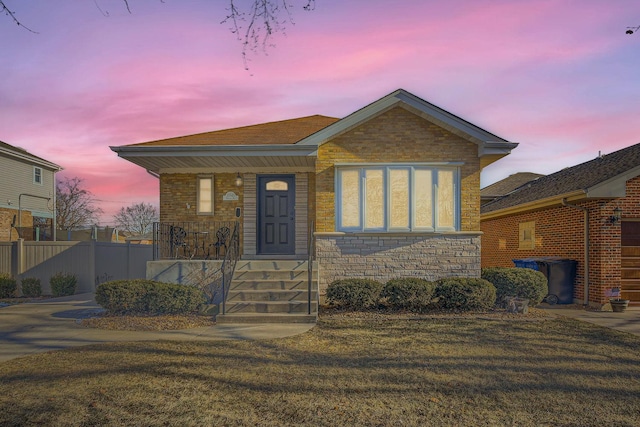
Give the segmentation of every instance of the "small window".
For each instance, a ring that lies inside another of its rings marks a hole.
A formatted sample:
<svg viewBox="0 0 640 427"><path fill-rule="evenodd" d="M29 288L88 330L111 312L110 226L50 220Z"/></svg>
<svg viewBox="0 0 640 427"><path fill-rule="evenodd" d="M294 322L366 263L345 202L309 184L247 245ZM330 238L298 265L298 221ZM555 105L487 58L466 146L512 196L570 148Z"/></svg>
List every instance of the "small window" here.
<svg viewBox="0 0 640 427"><path fill-rule="evenodd" d="M535 248L535 221L519 223L519 250L529 250Z"/></svg>
<svg viewBox="0 0 640 427"><path fill-rule="evenodd" d="M213 176L199 176L198 179L198 187L197 214L213 214L214 209L214 205Z"/></svg>
<svg viewBox="0 0 640 427"><path fill-rule="evenodd" d="M284 181L271 181L266 184L266 190L271 191L287 191L288 189L288 183Z"/></svg>
<svg viewBox="0 0 640 427"><path fill-rule="evenodd" d="M42 169L38 167L34 167L34 175L33 180L34 184L42 185Z"/></svg>

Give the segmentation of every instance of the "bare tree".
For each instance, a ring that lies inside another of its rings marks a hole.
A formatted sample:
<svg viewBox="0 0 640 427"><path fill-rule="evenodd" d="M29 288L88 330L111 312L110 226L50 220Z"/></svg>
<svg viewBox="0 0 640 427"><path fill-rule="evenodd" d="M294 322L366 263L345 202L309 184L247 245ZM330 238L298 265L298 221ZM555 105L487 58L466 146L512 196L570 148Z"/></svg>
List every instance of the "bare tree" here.
<svg viewBox="0 0 640 427"><path fill-rule="evenodd" d="M294 25L292 11L295 3L301 3L303 10L310 11L315 9L315 0L228 0L227 14L220 24L231 24L230 29L242 44L242 58L246 69L247 67L247 51L256 51L260 48L265 51L270 44L271 35L278 32L285 34L286 25ZM6 0L0 0L0 12L6 15L15 23L34 33L17 18L16 13L5 4ZM102 9L97 0L93 0L97 8L104 16L109 16L109 12ZM122 0L127 11L131 13L129 0ZM162 4L165 0L159 0Z"/></svg>
<svg viewBox="0 0 640 427"><path fill-rule="evenodd" d="M56 206L57 228L63 230L74 230L98 223L98 215L104 212L100 208L95 206L95 201L91 192L81 187L83 180L77 177L72 178L63 178L57 181L56 186Z"/></svg>
<svg viewBox="0 0 640 427"><path fill-rule="evenodd" d="M126 207L122 207L118 213L113 217L117 228L121 229L135 235L142 235L151 231L152 231L153 223L158 221L158 212L156 208L150 204L140 203Z"/></svg>
<svg viewBox="0 0 640 427"><path fill-rule="evenodd" d="M240 0L229 0L228 14L221 23L231 23L231 30L242 44L242 54L244 65L247 70L247 51L256 51L261 47L264 51L269 44L272 34L279 32L286 34L286 24L294 24L292 13L293 5L292 0L251 0L248 7L239 6L240 3L247 3ZM315 0L303 0L303 10L308 11L315 9Z"/></svg>

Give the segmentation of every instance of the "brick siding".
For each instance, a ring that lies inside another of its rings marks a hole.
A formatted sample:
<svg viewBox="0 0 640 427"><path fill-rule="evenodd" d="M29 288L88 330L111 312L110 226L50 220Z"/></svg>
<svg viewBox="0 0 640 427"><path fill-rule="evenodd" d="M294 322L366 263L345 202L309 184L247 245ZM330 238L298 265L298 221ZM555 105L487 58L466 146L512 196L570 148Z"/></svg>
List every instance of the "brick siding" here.
<svg viewBox="0 0 640 427"><path fill-rule="evenodd" d="M542 256L559 256L578 261L577 274L574 291L574 300L581 303L584 299L585 274L584 269L584 215L582 211L570 207L556 206L539 211L518 214L500 218L483 220L481 224L482 236L482 267L500 266L513 267L513 259ZM617 199L584 201L577 205L588 209L590 225L589 230L590 237L589 260L590 265L589 278L589 302L595 305L603 304L608 301L604 290L620 285L621 245L621 224L612 224L609 220L615 207L620 207L623 211L623 219L640 218L640 176L626 182L626 197ZM535 221L535 248L530 250L518 250L518 226L520 222Z"/></svg>

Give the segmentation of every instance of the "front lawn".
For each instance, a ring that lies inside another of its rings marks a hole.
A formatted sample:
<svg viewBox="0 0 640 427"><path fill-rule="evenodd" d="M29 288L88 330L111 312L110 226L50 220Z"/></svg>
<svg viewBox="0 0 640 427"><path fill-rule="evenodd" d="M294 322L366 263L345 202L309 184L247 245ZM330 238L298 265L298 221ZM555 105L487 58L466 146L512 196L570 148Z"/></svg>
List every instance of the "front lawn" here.
<svg viewBox="0 0 640 427"><path fill-rule="evenodd" d="M78 426L83 425L177 425L335 426L358 425L383 426L548 426L637 425L640 412L640 338L569 319L531 320L468 318L436 318L396 315L326 315L311 332L292 338L264 341L118 343L83 347L20 358L0 364L0 425Z"/></svg>

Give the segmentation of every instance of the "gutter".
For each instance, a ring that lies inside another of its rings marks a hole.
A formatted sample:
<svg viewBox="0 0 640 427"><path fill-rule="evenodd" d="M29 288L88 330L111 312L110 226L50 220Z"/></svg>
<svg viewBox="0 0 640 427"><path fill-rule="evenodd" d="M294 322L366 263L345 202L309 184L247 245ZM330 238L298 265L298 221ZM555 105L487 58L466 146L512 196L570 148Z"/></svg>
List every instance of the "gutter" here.
<svg viewBox="0 0 640 427"><path fill-rule="evenodd" d="M590 240L589 235L589 217L587 208L574 205L567 203L567 199L563 197L562 201L562 205L565 206L580 210L584 212L584 298L583 305L587 306L589 302L589 270L590 266L589 249L589 244Z"/></svg>
<svg viewBox="0 0 640 427"><path fill-rule="evenodd" d="M576 201L587 197L587 192L584 190L578 190L560 195L556 195L546 198L520 204L483 213L481 213L481 220L485 220L498 218L504 216L516 214L533 210L545 208L560 204L562 204L562 200Z"/></svg>

